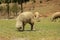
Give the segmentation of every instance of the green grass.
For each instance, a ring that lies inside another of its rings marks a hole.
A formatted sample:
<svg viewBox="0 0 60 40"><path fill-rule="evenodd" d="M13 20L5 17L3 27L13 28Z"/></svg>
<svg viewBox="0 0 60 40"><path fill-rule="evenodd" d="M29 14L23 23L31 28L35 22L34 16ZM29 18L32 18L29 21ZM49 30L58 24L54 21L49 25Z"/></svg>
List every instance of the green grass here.
<svg viewBox="0 0 60 40"><path fill-rule="evenodd" d="M33 31L27 31L30 30L30 26L27 24L25 28L25 31L21 32L17 31L16 27L15 26L15 22L17 21L13 20L0 20L0 39L5 40L15 40L13 39L18 40L19 38L19 40L23 39L24 40L60 40L60 22L52 22L47 18L43 18L42 17L41 22L35 22L35 27L34 25L35 30Z"/></svg>

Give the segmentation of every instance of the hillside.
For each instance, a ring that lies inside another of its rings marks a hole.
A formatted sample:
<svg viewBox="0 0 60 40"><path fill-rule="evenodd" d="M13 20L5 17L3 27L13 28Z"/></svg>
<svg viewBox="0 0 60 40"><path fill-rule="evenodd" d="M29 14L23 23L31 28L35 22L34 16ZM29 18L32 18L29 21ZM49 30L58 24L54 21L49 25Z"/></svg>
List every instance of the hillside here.
<svg viewBox="0 0 60 40"><path fill-rule="evenodd" d="M47 0L49 1L45 0L41 0L43 1L37 0L39 1L35 0L37 1L33 4L31 4L33 3L29 2L25 4L26 8L30 8L28 7L32 8L33 5L34 5L35 8L34 9L36 11L40 11L38 12L43 13L50 12L48 13L52 12L55 12L60 10L60 0ZM32 9L31 9L31 10L32 10Z"/></svg>
<svg viewBox="0 0 60 40"><path fill-rule="evenodd" d="M60 11L60 0L35 0L35 2L34 2L31 0L29 2L25 3L23 3L23 11L37 11L41 14L51 14L55 12ZM19 4L13 3L11 3L9 4L10 8L9 16L13 18L17 15L15 14L19 12L20 10L21 12L21 5ZM6 9L6 4L3 3L2 7L0 3L0 18L7 18L8 15L6 10L7 8ZM16 13L16 11L17 11L17 12Z"/></svg>

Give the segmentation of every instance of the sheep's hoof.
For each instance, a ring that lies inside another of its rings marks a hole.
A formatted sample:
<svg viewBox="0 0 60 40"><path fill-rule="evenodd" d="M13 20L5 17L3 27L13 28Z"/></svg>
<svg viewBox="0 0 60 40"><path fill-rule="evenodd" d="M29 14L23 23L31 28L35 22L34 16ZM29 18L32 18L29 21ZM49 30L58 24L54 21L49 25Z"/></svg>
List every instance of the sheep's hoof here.
<svg viewBox="0 0 60 40"><path fill-rule="evenodd" d="M17 31L21 31L21 32L25 30L19 30Z"/></svg>
<svg viewBox="0 0 60 40"><path fill-rule="evenodd" d="M24 31L21 26L19 29L18 27L18 31Z"/></svg>

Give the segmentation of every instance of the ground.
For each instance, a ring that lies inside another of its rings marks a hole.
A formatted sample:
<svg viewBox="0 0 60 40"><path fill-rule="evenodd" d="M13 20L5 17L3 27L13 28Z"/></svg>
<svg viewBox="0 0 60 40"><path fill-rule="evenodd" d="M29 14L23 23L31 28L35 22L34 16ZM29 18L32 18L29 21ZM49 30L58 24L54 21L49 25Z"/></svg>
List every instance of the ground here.
<svg viewBox="0 0 60 40"><path fill-rule="evenodd" d="M52 22L48 19L50 18L41 18L41 21L39 22L35 22L35 30L31 31L30 32L30 28L29 24L26 25L25 30L26 31L21 32L17 31L16 27L15 26L16 21L14 20L0 20L0 40L60 40L60 24L59 20L56 22Z"/></svg>

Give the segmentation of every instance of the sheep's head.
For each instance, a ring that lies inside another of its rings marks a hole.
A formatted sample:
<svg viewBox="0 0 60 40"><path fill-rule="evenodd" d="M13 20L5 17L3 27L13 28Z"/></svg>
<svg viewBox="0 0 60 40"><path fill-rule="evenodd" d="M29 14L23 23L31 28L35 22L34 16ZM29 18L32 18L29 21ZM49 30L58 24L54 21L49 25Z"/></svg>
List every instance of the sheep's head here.
<svg viewBox="0 0 60 40"><path fill-rule="evenodd" d="M23 29L22 27L23 27L22 23L16 23L16 27L19 31Z"/></svg>

